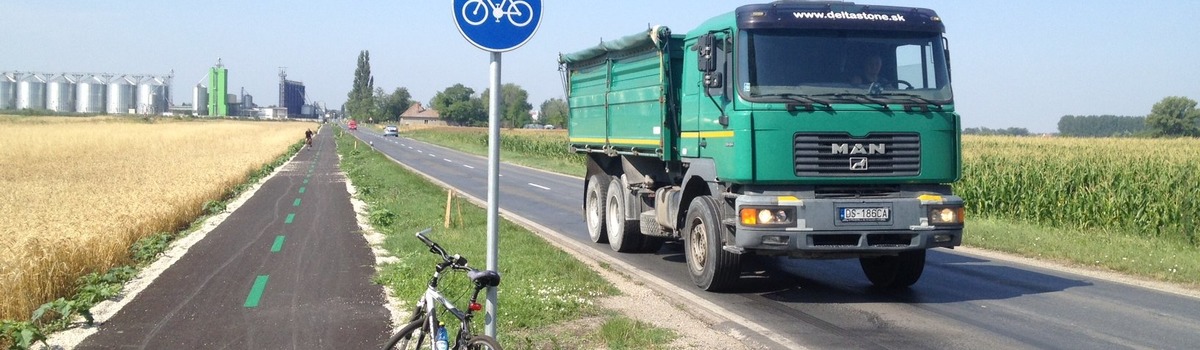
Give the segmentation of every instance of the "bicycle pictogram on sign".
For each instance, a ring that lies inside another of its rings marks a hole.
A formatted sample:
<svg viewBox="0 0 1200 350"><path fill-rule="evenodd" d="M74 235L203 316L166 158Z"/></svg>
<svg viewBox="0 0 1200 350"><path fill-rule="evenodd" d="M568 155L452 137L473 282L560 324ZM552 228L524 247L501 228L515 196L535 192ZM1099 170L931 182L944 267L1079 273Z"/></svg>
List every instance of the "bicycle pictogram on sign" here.
<svg viewBox="0 0 1200 350"><path fill-rule="evenodd" d="M489 12L496 22L500 21L502 17L506 17L511 24L517 27L523 27L529 24L533 18L533 8L527 1L521 0L512 0L514 1L502 0L497 5L490 0L469 0L461 9L463 19L470 25L477 26L483 23L489 18Z"/></svg>

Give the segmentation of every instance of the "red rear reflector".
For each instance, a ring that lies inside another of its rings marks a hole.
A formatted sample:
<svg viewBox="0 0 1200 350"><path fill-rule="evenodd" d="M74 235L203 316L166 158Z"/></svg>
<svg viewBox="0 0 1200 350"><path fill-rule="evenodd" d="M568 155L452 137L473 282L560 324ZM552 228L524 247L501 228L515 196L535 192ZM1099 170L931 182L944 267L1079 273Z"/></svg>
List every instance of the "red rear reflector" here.
<svg viewBox="0 0 1200 350"><path fill-rule="evenodd" d="M472 302L469 306L469 309L472 311L479 311L482 309L482 305L481 304Z"/></svg>

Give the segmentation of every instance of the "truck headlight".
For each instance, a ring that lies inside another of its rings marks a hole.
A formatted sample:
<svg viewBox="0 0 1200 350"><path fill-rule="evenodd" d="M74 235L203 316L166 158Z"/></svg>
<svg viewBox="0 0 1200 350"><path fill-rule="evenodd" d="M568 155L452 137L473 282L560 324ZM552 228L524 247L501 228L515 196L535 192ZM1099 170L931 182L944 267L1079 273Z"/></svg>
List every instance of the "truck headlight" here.
<svg viewBox="0 0 1200 350"><path fill-rule="evenodd" d="M739 214L741 220L741 224L745 226L766 226L789 225L794 223L794 209L783 207L744 207L740 209Z"/></svg>
<svg viewBox="0 0 1200 350"><path fill-rule="evenodd" d="M964 208L960 207L935 207L930 209L928 216L931 224L936 225L962 225L964 222Z"/></svg>

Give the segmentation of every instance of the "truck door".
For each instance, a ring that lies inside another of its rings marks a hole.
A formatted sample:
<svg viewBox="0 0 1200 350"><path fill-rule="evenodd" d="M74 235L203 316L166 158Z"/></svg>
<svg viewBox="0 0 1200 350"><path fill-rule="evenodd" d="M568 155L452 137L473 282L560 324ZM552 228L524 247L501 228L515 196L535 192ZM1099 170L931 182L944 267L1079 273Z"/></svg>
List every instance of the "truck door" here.
<svg viewBox="0 0 1200 350"><path fill-rule="evenodd" d="M728 103L727 95L729 78L728 63L727 33L715 32L685 41L685 55L681 99L681 126L680 151L681 157L707 157L706 150L716 146L709 143L707 131L717 131L725 129L721 119L723 109Z"/></svg>

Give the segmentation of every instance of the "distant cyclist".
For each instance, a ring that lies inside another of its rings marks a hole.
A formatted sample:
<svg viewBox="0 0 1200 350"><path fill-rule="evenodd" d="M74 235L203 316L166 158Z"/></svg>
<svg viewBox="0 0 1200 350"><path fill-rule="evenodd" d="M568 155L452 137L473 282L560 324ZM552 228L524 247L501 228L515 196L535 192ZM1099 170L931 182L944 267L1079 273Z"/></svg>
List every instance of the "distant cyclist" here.
<svg viewBox="0 0 1200 350"><path fill-rule="evenodd" d="M311 129L309 129L305 131L306 144L310 149L312 146L312 137L314 133Z"/></svg>

